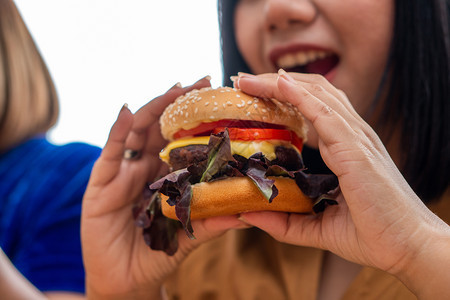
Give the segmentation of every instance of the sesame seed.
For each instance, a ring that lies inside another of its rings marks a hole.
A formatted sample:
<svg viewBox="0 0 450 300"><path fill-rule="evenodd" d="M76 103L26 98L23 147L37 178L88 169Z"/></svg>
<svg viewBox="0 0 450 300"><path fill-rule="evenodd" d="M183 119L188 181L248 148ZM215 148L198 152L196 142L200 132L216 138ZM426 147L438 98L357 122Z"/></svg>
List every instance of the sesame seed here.
<svg viewBox="0 0 450 300"><path fill-rule="evenodd" d="M205 102L205 104L203 105L208 106L209 104L209 102Z"/></svg>
<svg viewBox="0 0 450 300"><path fill-rule="evenodd" d="M255 102L254 107L256 110L258 107L258 106Z"/></svg>
<svg viewBox="0 0 450 300"><path fill-rule="evenodd" d="M198 111L198 107L196 107L194 111L194 113L195 115Z"/></svg>
<svg viewBox="0 0 450 300"><path fill-rule="evenodd" d="M217 106L219 104L216 102L214 102L214 105Z"/></svg>
<svg viewBox="0 0 450 300"><path fill-rule="evenodd" d="M233 103L230 101L225 102L227 103L227 105L231 106Z"/></svg>
<svg viewBox="0 0 450 300"><path fill-rule="evenodd" d="M215 119L215 116L212 115L208 118L212 119Z"/></svg>
<svg viewBox="0 0 450 300"><path fill-rule="evenodd" d="M236 94L236 97L238 98L242 97L238 94Z"/></svg>
<svg viewBox="0 0 450 300"><path fill-rule="evenodd" d="M246 103L249 105L253 104L252 103L252 101L250 100Z"/></svg>
<svg viewBox="0 0 450 300"><path fill-rule="evenodd" d="M263 114L264 113L267 113L267 110L266 109L262 109Z"/></svg>

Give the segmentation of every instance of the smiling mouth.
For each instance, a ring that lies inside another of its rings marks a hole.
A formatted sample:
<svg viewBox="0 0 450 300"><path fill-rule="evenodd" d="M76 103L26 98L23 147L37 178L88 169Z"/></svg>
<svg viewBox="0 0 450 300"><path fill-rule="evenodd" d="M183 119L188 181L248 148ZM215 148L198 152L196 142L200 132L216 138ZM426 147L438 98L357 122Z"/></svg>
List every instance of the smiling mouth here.
<svg viewBox="0 0 450 300"><path fill-rule="evenodd" d="M312 73L319 74L326 77L339 63L339 57L335 54L331 52L327 51L317 50L310 50L306 51L300 51L293 53L289 53L279 56L275 62L277 70L281 68L288 72L308 73Z"/></svg>

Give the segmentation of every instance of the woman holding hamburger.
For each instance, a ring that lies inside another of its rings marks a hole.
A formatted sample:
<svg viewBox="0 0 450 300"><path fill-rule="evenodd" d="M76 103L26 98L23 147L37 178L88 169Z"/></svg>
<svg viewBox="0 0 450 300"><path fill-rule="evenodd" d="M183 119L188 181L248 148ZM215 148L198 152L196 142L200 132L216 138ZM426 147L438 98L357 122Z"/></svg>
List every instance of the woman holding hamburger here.
<svg viewBox="0 0 450 300"><path fill-rule="evenodd" d="M242 0L238 1L220 1L224 72L227 85L229 76L244 72L233 78L236 87L251 95L290 103L298 109L309 123L308 146L303 152L305 164L313 170L323 169L323 163L338 177L341 191L335 205L316 215L291 214L282 212L255 212L193 220L196 239L192 240L181 234L178 240L178 251L172 256L148 248L130 214L133 204L141 198L144 185L167 172L167 167L159 160L158 153L167 143L161 136L158 119L166 107L188 91L209 86L207 77L184 89L177 85L133 114L125 107L113 127L107 144L93 171L83 204L82 233L87 280L87 294L92 297L143 298L160 298L163 290L169 297L184 299L213 298L276 299L281 298L320 299L405 299L443 297L449 294L450 238L448 177L449 106L450 58L448 28L449 7L446 1L416 1L412 7L409 1L296 1ZM318 148L323 162L316 158Z"/></svg>

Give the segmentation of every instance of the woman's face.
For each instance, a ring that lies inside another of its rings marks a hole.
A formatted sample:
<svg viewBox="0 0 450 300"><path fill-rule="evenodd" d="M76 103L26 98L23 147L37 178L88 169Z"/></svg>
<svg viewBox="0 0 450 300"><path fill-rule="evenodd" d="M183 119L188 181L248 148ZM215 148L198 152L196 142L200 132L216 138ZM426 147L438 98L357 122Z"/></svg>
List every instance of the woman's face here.
<svg viewBox="0 0 450 300"><path fill-rule="evenodd" d="M293 72L316 73L323 75L338 88L344 90L358 112L364 115L373 100L381 79L386 64L393 30L394 0L239 0L235 12L235 33L239 50L250 68L255 74L275 72L280 68Z"/></svg>

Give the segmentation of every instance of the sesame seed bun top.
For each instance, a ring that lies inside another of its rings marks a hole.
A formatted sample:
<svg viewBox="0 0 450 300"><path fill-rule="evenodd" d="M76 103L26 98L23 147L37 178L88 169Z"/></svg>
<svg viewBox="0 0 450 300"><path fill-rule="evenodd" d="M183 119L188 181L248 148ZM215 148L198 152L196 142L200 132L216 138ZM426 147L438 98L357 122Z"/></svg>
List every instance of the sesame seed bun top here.
<svg viewBox="0 0 450 300"><path fill-rule="evenodd" d="M220 87L215 89L211 88L203 88L199 90L193 90L177 98L174 103L168 106L160 118L161 131L164 138L173 142L173 135L181 129L191 129L196 127L202 123L218 121L224 119L249 120L275 124L284 126L288 129L294 131L301 139L306 140L306 126L302 117L298 111L292 104L278 101L279 100L254 97L244 93L240 90L228 87Z"/></svg>

